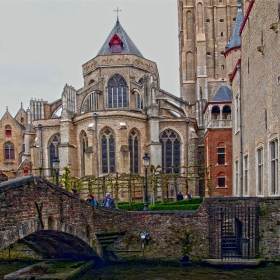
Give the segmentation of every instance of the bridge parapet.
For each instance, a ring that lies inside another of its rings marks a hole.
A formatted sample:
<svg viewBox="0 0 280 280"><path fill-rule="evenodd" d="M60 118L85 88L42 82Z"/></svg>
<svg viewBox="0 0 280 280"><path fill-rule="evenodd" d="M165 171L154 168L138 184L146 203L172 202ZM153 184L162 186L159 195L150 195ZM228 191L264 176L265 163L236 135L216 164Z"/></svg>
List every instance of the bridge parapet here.
<svg viewBox="0 0 280 280"><path fill-rule="evenodd" d="M56 186L49 182L37 177L30 176L8 181L0 184L0 251L15 242L19 241L29 246L36 252L43 255L48 258L68 258L71 254L73 258L85 258L90 258L97 255L91 247L96 237L93 230L94 223L93 218L94 207L85 201L81 200L66 190ZM67 243L72 243L69 247ZM65 254L61 253L64 250Z"/></svg>

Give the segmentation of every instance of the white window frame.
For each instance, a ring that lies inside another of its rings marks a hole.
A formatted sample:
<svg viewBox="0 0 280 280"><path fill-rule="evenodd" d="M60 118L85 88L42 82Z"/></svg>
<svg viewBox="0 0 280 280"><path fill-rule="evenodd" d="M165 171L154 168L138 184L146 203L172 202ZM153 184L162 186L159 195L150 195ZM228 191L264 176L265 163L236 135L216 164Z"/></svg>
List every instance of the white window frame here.
<svg viewBox="0 0 280 280"><path fill-rule="evenodd" d="M233 195L238 196L239 192L239 161L237 160L236 159L235 163L234 167L235 165L234 180L234 186L235 194Z"/></svg>
<svg viewBox="0 0 280 280"><path fill-rule="evenodd" d="M256 150L256 196L263 196L264 194L264 146L258 146ZM259 153L262 153L260 154L261 158L259 163ZM260 173L261 170L261 175Z"/></svg>
<svg viewBox="0 0 280 280"><path fill-rule="evenodd" d="M244 196L249 196L250 191L249 188L249 155L247 154L245 154L243 160L244 171L243 172L243 186ZM245 185L246 183L247 185L247 190L246 192Z"/></svg>
<svg viewBox="0 0 280 280"><path fill-rule="evenodd" d="M269 141L269 167L268 165L269 171L269 186L270 194L271 196L275 196L279 194L279 142L278 138L275 138ZM272 169L272 164L274 164L274 176L275 188L274 186L275 191L273 193L272 190L272 183L273 177L272 179L273 174ZM273 143L275 145L276 142L275 153L275 155L273 159L272 157L271 148Z"/></svg>

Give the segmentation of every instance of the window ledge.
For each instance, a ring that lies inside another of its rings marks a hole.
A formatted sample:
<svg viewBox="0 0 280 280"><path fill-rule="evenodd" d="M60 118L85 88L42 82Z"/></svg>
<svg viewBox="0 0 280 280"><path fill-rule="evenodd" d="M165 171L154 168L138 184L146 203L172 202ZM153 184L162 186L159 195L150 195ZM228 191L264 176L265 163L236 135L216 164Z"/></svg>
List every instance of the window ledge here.
<svg viewBox="0 0 280 280"><path fill-rule="evenodd" d="M6 160L8 159L4 160L4 163L7 164L14 164L15 162L15 160Z"/></svg>
<svg viewBox="0 0 280 280"><path fill-rule="evenodd" d="M216 189L228 189L228 186L226 185L223 187L217 186Z"/></svg>

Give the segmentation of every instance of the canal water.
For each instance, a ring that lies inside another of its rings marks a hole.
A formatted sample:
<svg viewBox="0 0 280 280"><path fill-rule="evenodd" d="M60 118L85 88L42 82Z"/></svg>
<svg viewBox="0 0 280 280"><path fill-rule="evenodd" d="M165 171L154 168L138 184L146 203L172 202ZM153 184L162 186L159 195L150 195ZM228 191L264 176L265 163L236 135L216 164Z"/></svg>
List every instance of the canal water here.
<svg viewBox="0 0 280 280"><path fill-rule="evenodd" d="M280 279L280 265L278 264L269 263L261 267L256 268L230 269L214 268L202 266L185 266L163 265L155 265L139 263L122 263L120 264L115 264L105 265L102 267L95 267L91 269L84 274L76 278L78 280L88 280L92 279L97 280L232 280L236 279L241 280L275 280ZM3 279L4 275L15 271L29 265L29 264L18 263L8 264L0 263L0 279Z"/></svg>

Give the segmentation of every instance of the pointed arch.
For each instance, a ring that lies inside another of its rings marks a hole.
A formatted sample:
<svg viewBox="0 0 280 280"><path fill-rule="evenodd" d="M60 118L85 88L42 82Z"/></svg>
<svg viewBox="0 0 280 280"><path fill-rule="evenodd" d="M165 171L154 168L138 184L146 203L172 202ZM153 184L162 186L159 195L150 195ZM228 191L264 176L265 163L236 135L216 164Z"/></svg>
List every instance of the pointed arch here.
<svg viewBox="0 0 280 280"><path fill-rule="evenodd" d="M180 173L181 155L181 151L180 138L178 134L174 130L170 129L167 129L160 133L160 142L162 146L162 164L163 170L167 173Z"/></svg>
<svg viewBox="0 0 280 280"><path fill-rule="evenodd" d="M14 144L12 142L8 141L9 142L6 142L4 146L5 154L5 160L14 160L15 158Z"/></svg>
<svg viewBox="0 0 280 280"><path fill-rule="evenodd" d="M128 107L128 93L127 95L128 89L127 84L125 80L121 75L117 74L115 74L108 80L107 87L108 91L107 98L107 107L110 108L119 108Z"/></svg>
<svg viewBox="0 0 280 280"><path fill-rule="evenodd" d="M140 134L137 129L134 128L130 131L129 136L129 140L128 138L129 143L130 161L130 172L133 173L138 173L139 171L139 163L140 145Z"/></svg>
<svg viewBox="0 0 280 280"><path fill-rule="evenodd" d="M48 145L49 153L49 167L52 167L53 165L53 161L56 159L60 160L59 159L59 150L58 148L61 142L60 138L60 134L58 133L54 135L49 139Z"/></svg>
<svg viewBox="0 0 280 280"><path fill-rule="evenodd" d="M100 136L101 146L100 144L101 150L101 157L102 173L113 173L116 171L115 154L115 134L114 136L113 130L107 127L101 132Z"/></svg>

